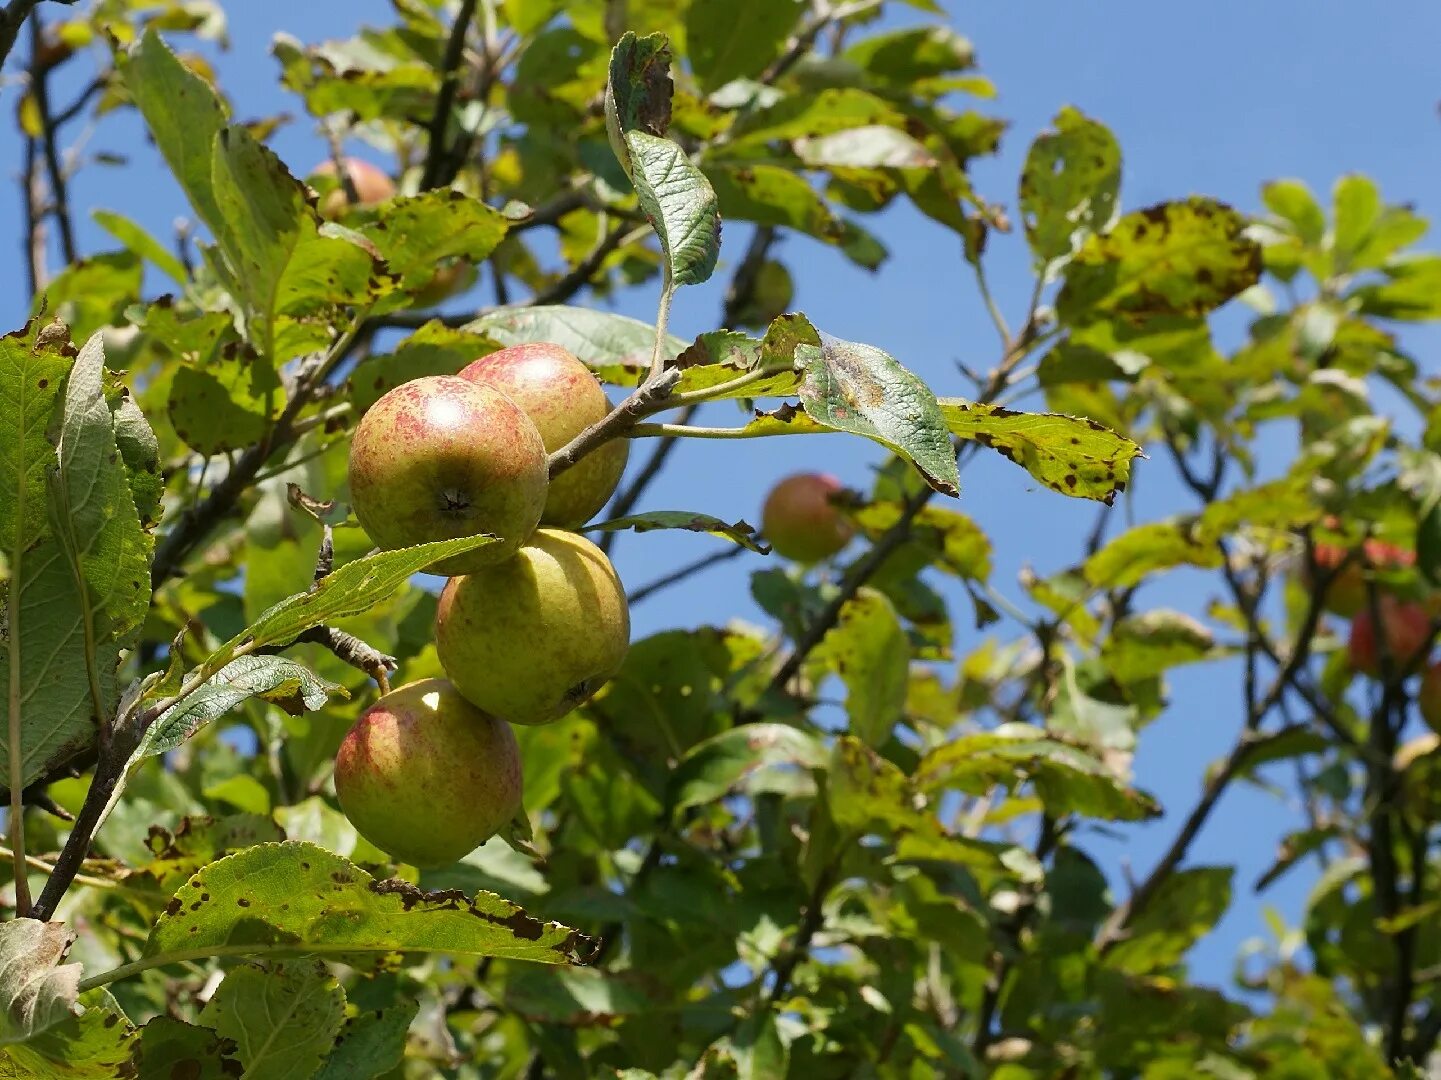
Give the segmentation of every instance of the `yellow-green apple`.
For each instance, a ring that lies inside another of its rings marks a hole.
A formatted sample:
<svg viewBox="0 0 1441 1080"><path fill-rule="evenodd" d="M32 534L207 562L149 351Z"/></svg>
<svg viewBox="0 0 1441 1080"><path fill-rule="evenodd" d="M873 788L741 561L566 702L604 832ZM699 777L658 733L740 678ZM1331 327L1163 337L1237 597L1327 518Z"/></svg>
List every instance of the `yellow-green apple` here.
<svg viewBox="0 0 1441 1080"><path fill-rule="evenodd" d="M774 486L765 501L762 513L762 533L778 554L801 563L814 563L830 557L844 548L854 534L854 526L832 500L843 489L837 477L818 473L802 473L787 477Z"/></svg>
<svg viewBox="0 0 1441 1080"><path fill-rule="evenodd" d="M1372 678L1381 675L1381 640L1383 636L1391 673L1398 676L1409 673L1420 661L1429 636L1430 620L1424 608L1415 602L1402 600L1390 595L1377 597L1382 630L1379 637L1370 607L1363 608L1353 618L1348 646L1348 655L1352 668Z"/></svg>
<svg viewBox="0 0 1441 1080"><path fill-rule="evenodd" d="M361 208L374 206L386 201L396 195L396 185L390 176L380 168L362 159L347 156L344 160L347 175L358 199L354 205ZM319 211L322 217L328 220L340 219L352 204L344 185L340 183L337 187L326 194L320 204ZM316 166L311 175L336 177L337 169L334 160L327 160Z"/></svg>
<svg viewBox="0 0 1441 1080"><path fill-rule="evenodd" d="M519 405L535 423L549 453L568 444L576 435L605 417L612 407L596 378L582 362L563 347L550 343L527 343L506 348L476 360L460 372L461 377L494 385ZM604 506L614 492L625 469L629 452L629 441L621 437L602 444L551 481L542 524L572 529L590 520Z"/></svg>
<svg viewBox="0 0 1441 1080"><path fill-rule="evenodd" d="M522 803L522 769L518 745L509 725L473 706L445 679L428 679L391 691L366 710L343 740L335 760L335 786L342 809L361 835L399 861L422 867L447 866L473 850L510 822Z"/></svg>
<svg viewBox="0 0 1441 1080"><path fill-rule="evenodd" d="M451 376L429 376L410 381L388 391L364 414L352 438L349 461L350 500L361 525L379 547L390 550L430 541L481 534L495 535L499 541L437 564L431 571L452 576L508 559L534 532L546 499L546 453L538 431L523 411L496 388Z"/></svg>
<svg viewBox="0 0 1441 1080"><path fill-rule="evenodd" d="M518 724L539 724L556 720L590 698L619 668L629 647L629 615L624 589L605 553L580 535L558 530L540 529L512 560L449 581L440 597L436 627L436 646L443 669L460 692L484 711Z"/></svg>

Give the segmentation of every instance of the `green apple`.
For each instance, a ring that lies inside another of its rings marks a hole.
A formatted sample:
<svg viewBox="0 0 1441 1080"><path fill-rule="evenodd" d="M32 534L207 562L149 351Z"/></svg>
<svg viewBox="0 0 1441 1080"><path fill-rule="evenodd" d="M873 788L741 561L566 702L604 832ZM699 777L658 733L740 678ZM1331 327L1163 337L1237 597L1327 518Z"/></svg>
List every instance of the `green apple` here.
<svg viewBox="0 0 1441 1080"><path fill-rule="evenodd" d="M375 165L356 157L345 157L344 161L346 172L355 190L358 201L354 205L361 207L370 207L386 201L396 195L396 185L390 176ZM328 220L340 219L352 205L344 186L340 184L337 188L327 193L320 203L319 211L322 217ZM337 171L334 161L326 160L316 167L310 175L336 177Z"/></svg>
<svg viewBox="0 0 1441 1080"><path fill-rule="evenodd" d="M486 533L501 541L437 564L431 571L442 574L464 573L508 558L535 532L547 491L546 453L538 431L522 410L495 388L450 376L429 376L409 381L387 392L364 414L352 438L349 461L350 496L356 516L373 541L383 549L395 549L425 542Z"/></svg>
<svg viewBox="0 0 1441 1080"><path fill-rule="evenodd" d="M773 487L764 504L762 514L762 533L777 554L801 563L814 563L830 557L845 547L854 534L853 524L840 510L832 498L843 490L839 479L828 474L802 473L785 478Z"/></svg>
<svg viewBox="0 0 1441 1080"><path fill-rule="evenodd" d="M519 748L510 726L473 706L445 679L428 679L393 690L365 711L343 740L336 757L335 784L341 807L359 833L397 860L423 868L450 865L486 841L513 818L522 804L522 770Z"/></svg>
<svg viewBox="0 0 1441 1080"><path fill-rule="evenodd" d="M629 646L629 612L623 587L607 556L581 535L541 528L514 559L450 581L441 594L436 623L436 645L441 665L458 690L479 708L517 724L540 724L558 719L588 699L619 669Z"/></svg>
<svg viewBox="0 0 1441 1080"><path fill-rule="evenodd" d="M582 431L604 418L612 407L594 374L577 358L561 346L550 343L528 343L506 348L478 359L460 372L461 377L495 386L518 404L535 423L549 453L562 448ZM629 455L629 441L619 437L601 445L552 481L541 523L571 529L586 523L604 506L618 486Z"/></svg>

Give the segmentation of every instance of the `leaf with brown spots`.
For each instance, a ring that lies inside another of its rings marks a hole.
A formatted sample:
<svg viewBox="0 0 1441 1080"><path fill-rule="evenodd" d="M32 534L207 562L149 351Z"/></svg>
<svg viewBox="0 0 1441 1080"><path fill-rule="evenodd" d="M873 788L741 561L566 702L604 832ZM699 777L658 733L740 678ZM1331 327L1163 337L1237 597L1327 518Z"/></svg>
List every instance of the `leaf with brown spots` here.
<svg viewBox="0 0 1441 1080"><path fill-rule="evenodd" d="M292 961L272 966L243 965L232 969L200 1013L200 1022L235 1045L234 1056L245 1069L245 1075L275 1080L309 1080L315 1075L344 1021L345 994L337 980L320 961Z"/></svg>
<svg viewBox="0 0 1441 1080"><path fill-rule="evenodd" d="M1232 208L1211 198L1193 197L1184 201L1165 203L1123 215L1106 234L1088 236L1065 269L1063 287L1056 301L1057 313L1066 324L1081 325L1114 315L1136 321L1163 315L1205 315L1257 282L1262 268L1261 247L1245 233L1248 219Z"/></svg>
<svg viewBox="0 0 1441 1080"><path fill-rule="evenodd" d="M586 526L586 531L611 532L629 529L639 533L657 530L682 530L709 534L726 540L761 554L768 554L770 549L756 538L754 527L742 520L729 525L719 518L692 512L658 510L632 515Z"/></svg>
<svg viewBox="0 0 1441 1080"><path fill-rule="evenodd" d="M233 1080L242 1074L243 1068L233 1056L236 1045L209 1028L192 1025L162 1014L151 1020L140 1030L139 1059L141 1080L171 1080L176 1077L185 1080Z"/></svg>
<svg viewBox="0 0 1441 1080"><path fill-rule="evenodd" d="M132 1058L138 1033L110 994L101 988L79 996L79 1003L84 1009L20 1044L12 1044L0 1048L0 1080L127 1080L136 1076Z"/></svg>
<svg viewBox="0 0 1441 1080"><path fill-rule="evenodd" d="M279 955L350 956L367 953L430 952L565 964L584 963L595 943L566 926L537 920L512 903L485 891L470 897L456 890L425 892L398 879L380 881L342 857L305 841L255 845L203 867L175 893L174 902L155 922L137 965L146 969L206 956L270 957ZM98 984L110 981L114 971L91 981Z"/></svg>
<svg viewBox="0 0 1441 1080"><path fill-rule="evenodd" d="M958 438L975 441L1002 454L1051 489L1069 496L1092 499L1110 504L1129 481L1131 461L1142 454L1140 445L1092 420L1051 413L1022 413L996 406L955 399L941 399L940 406L950 433Z"/></svg>
<svg viewBox="0 0 1441 1080"><path fill-rule="evenodd" d="M1116 215L1121 169L1121 150L1113 134L1103 125L1070 106L1061 110L1053 122L1054 130L1040 135L1030 148L1020 182L1019 205L1027 239L1034 254L1037 269L1043 272L1055 261L1070 255L1075 245L1086 237L1109 229Z"/></svg>

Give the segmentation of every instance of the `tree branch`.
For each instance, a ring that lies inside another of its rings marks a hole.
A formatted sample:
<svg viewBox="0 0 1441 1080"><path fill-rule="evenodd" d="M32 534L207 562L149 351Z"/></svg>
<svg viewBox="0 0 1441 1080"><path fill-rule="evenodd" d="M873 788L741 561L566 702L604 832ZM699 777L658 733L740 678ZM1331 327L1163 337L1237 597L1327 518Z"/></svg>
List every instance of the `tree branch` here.
<svg viewBox="0 0 1441 1080"><path fill-rule="evenodd" d="M744 555L747 549L737 545L731 545L722 550L705 555L630 592L627 597L628 605L633 606L662 590L686 580L697 573L721 563L730 561Z"/></svg>
<svg viewBox="0 0 1441 1080"><path fill-rule="evenodd" d="M476 9L477 0L463 0L452 27L443 58L441 71L442 81L428 129L428 149L420 183L420 190L427 190L453 181L455 169L447 169L446 135L459 81L458 69L464 52L465 40ZM448 171L452 173L448 178L443 174Z"/></svg>
<svg viewBox="0 0 1441 1080"><path fill-rule="evenodd" d="M40 19L36 17L31 23L31 43L30 88L41 124L41 144L50 190L51 211L58 227L62 256L67 266L74 263L78 256L69 206L68 183L59 150L57 124L52 112L49 94L49 67L42 63L43 30Z"/></svg>

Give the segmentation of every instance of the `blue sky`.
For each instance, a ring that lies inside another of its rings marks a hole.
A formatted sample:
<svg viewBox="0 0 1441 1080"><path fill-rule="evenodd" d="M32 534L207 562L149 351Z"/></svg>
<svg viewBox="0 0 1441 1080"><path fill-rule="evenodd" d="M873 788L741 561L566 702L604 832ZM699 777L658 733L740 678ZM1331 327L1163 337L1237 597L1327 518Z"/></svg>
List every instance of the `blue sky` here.
<svg viewBox="0 0 1441 1080"><path fill-rule="evenodd" d="M957 30L971 37L1001 96L987 108L1013 121L1000 157L976 165L975 183L989 198L1011 204L1026 144L1064 104L1074 104L1114 129L1126 155L1122 200L1127 209L1200 192L1255 210L1261 183L1284 175L1301 178L1323 197L1337 175L1362 170L1376 179L1388 201L1414 202L1422 213L1441 213L1441 83L1434 55L1441 38L1441 4L1420 0L1361 5L1352 0L1222 0L1206 5L1114 0L1087 4L993 0L947 6ZM948 235L903 208L876 222L892 257L878 277L851 268L833 250L795 238L784 248L798 281L796 306L832 335L882 346L944 394L964 395L969 388L955 362L983 369L995 362L997 343L957 247ZM1166 820L1096 842L1115 881L1124 863L1145 874L1198 793L1203 764L1225 753L1239 724L1239 685L1232 668L1179 671L1172 681L1173 707L1142 736L1136 779L1171 808ZM648 508L687 509L756 521L763 492L792 470L822 468L861 488L881 455L864 441L832 436L742 444L688 443L647 500ZM289 111L299 118L276 136L275 148L300 172L326 153L295 102L278 91L267 42L280 29L306 41L348 35L360 22L388 19L387 0L354 0L344 5L247 0L229 5L233 49L218 62L223 80L242 117ZM997 547L996 583L1011 596L1022 565L1046 572L1072 564L1094 520L1094 508L1048 492L1000 458L986 457L967 466L960 505L990 530ZM1192 862L1238 863L1237 903L1220 929L1192 955L1199 977L1226 982L1239 945L1264 927L1248 885L1268 863L1280 835L1298 820L1295 808L1253 789L1231 792L1193 849ZM82 173L71 192L74 205L122 210L164 237L185 209L132 117L120 117L103 125L88 149L128 153L133 167L122 174L99 166ZM634 612L637 637L664 627L758 617L748 598L745 576L761 562L748 556L647 602ZM616 565L635 586L710 549L708 538L649 533L622 539ZM1023 241L995 237L988 260L998 301L1014 323L1022 313L1031 284ZM1141 521L1181 505L1179 492L1163 459L1138 466L1134 512ZM682 337L714 327L720 305L719 284L682 291L672 326ZM1180 573L1144 596L1150 603L1200 608L1208 598L1206 581ZM0 322L9 328L24 319L23 272L14 260L0 295ZM1263 897L1295 919L1310 881L1298 873ZM18 194L12 184L0 220L0 252L20 253ZM1434 375L1441 332L1431 327L1402 337ZM9 123L0 127L0 161L9 182L20 161L20 148ZM629 296L619 310L647 319L653 315L653 296ZM87 221L79 232L84 251L104 250L108 239ZM735 225L722 259L743 251L746 227ZM0 88L0 106L13 108L14 88ZM1242 322L1223 318L1223 344ZM963 648L972 637L961 622Z"/></svg>

